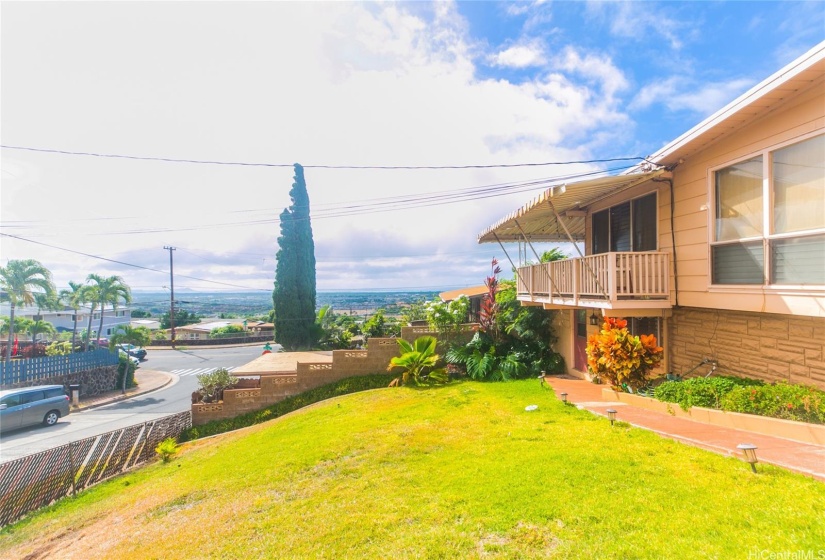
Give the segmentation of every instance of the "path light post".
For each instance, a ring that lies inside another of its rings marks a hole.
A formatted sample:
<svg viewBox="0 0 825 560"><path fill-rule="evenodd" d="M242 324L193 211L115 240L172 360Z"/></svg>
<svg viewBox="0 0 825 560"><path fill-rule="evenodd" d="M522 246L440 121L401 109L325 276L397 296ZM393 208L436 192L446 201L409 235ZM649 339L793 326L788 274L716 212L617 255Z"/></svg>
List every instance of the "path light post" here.
<svg viewBox="0 0 825 560"><path fill-rule="evenodd" d="M566 404L568 401L568 393L564 392L563 391L560 395L562 402Z"/></svg>
<svg viewBox="0 0 825 560"><path fill-rule="evenodd" d="M617 411L614 409L608 409L606 410L611 426L613 426L616 418Z"/></svg>
<svg viewBox="0 0 825 560"><path fill-rule="evenodd" d="M738 449L743 451L745 457L745 461L749 463L753 472L756 473L755 464L758 462L756 454L757 446L750 444L744 443L737 446Z"/></svg>

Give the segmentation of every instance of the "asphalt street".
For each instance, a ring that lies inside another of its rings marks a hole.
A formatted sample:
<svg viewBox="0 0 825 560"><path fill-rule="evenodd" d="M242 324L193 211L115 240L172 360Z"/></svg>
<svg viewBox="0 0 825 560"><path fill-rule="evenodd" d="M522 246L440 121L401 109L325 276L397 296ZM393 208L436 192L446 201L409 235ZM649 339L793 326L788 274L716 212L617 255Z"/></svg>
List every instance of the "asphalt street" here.
<svg viewBox="0 0 825 560"><path fill-rule="evenodd" d="M173 374L174 380L163 389L120 402L70 414L51 427L36 426L0 435L0 462L59 446L71 442L190 409L191 394L197 387L197 374L223 367L231 370L246 363L261 355L261 345L225 348L194 348L179 350L162 350L152 349L141 366Z"/></svg>

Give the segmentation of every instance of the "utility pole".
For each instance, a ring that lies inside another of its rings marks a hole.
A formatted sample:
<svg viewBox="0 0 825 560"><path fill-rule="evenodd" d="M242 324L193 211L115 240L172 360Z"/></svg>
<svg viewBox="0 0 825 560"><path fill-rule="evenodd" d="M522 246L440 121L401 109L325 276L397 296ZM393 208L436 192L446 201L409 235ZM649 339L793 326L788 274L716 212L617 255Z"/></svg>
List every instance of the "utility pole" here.
<svg viewBox="0 0 825 560"><path fill-rule="evenodd" d="M164 246L164 249L169 251L170 265L170 315L171 337L171 345L174 350L176 342L175 325L175 311L174 304L175 306L174 287L173 262L173 251L177 249L172 246Z"/></svg>

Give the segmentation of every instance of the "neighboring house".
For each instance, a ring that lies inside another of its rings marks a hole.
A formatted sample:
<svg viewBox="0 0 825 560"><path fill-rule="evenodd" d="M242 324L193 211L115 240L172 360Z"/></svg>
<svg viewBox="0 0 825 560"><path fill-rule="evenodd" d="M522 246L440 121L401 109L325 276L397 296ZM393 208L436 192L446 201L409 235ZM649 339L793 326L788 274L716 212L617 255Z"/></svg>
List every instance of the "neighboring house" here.
<svg viewBox="0 0 825 560"><path fill-rule="evenodd" d="M462 295L467 296L469 300L468 316L466 322L474 323L479 322L482 301L488 292L487 286L482 285L480 286L475 286L442 292L439 295L441 301L446 303L454 300Z"/></svg>
<svg viewBox="0 0 825 560"><path fill-rule="evenodd" d="M518 268L518 297L522 303L556 310L557 350L565 355L570 373L586 377L585 347L588 335L598 331L602 316L626 317L635 333L655 333L666 352L662 371L705 376L716 362L716 373L809 384L825 389L825 47L822 43L649 157L649 163L626 174L555 186L481 233L478 242L576 242L584 245L584 256Z"/></svg>
<svg viewBox="0 0 825 560"><path fill-rule="evenodd" d="M140 319L131 319L131 327L144 327L152 331L159 330L160 328L160 320L142 318Z"/></svg>
<svg viewBox="0 0 825 560"><path fill-rule="evenodd" d="M58 332L70 332L73 330L75 310L67 307L62 310L52 311L43 309L39 310L36 306L16 306L15 311L15 317L26 317L34 320L35 316L52 324ZM113 335L119 326L128 326L131 321L131 309L120 306L115 310L111 306L107 306L103 313L103 327L101 336L106 337ZM77 325L78 333L85 330L88 326L90 307L81 307L77 312ZM92 330L95 334L100 325L100 310L96 308L92 316ZM0 316L10 316L10 310L8 303L0 304Z"/></svg>

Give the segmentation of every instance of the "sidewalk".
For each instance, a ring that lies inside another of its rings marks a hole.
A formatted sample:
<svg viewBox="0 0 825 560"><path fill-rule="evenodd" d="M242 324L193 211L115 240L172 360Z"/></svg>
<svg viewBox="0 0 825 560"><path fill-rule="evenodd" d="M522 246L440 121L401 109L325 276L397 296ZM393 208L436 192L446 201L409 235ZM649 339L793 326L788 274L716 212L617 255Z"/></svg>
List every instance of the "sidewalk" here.
<svg viewBox="0 0 825 560"><path fill-rule="evenodd" d="M132 398L161 389L173 381L174 376L168 373L148 369L138 368L135 375L137 384L136 387L128 388L124 395L119 389L87 398L81 397L79 404L70 406L73 412L81 411Z"/></svg>
<svg viewBox="0 0 825 560"><path fill-rule="evenodd" d="M742 458L741 452L737 448L737 444L750 443L758 447L757 454L759 462L771 464L804 474L825 482L825 447L791 440L706 424L640 408L620 402L602 400L603 385L598 385L582 380L570 378L546 377L546 381L554 390L557 396L564 391L568 394L568 401L583 409L605 417L608 407L617 410L616 420L627 422L634 426L650 430L662 436L721 454Z"/></svg>

